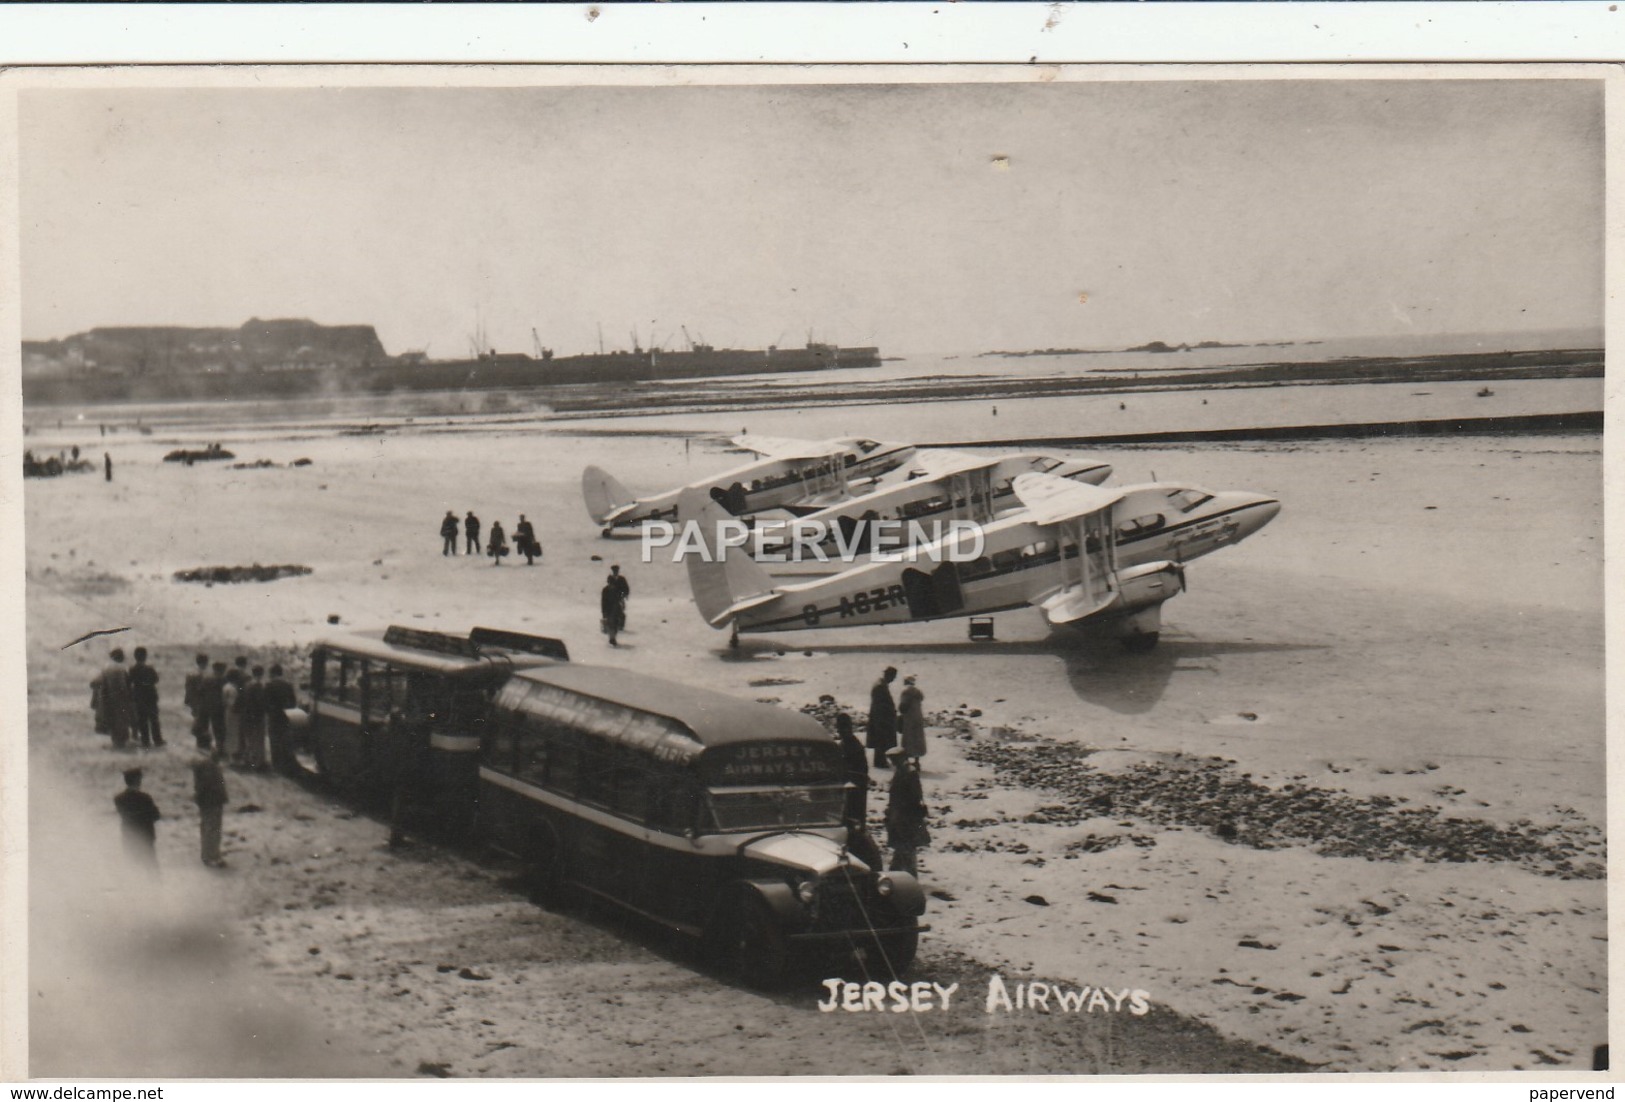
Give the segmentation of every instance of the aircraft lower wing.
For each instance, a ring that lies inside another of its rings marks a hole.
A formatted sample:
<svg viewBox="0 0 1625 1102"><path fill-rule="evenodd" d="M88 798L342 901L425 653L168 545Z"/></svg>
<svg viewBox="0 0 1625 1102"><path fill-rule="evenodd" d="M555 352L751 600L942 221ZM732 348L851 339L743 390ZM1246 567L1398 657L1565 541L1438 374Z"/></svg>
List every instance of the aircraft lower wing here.
<svg viewBox="0 0 1625 1102"><path fill-rule="evenodd" d="M1068 586L1035 603L1050 624L1074 623L1099 613L1114 603L1117 598L1116 592L1108 590L1102 599L1099 595L1092 595L1081 586Z"/></svg>

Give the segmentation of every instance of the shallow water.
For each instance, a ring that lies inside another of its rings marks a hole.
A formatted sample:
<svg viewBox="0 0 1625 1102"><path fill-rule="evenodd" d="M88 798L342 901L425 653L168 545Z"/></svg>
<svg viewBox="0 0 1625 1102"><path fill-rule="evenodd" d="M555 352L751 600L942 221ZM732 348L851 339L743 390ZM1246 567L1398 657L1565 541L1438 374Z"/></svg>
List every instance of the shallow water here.
<svg viewBox="0 0 1625 1102"><path fill-rule="evenodd" d="M1324 425L1593 411L1602 409L1603 378L1511 380L1494 384L1494 395L1479 398L1480 381L1419 384L1298 385L1219 390L1166 391L1125 395L1095 394L991 401L986 399L912 403L905 405L856 404L800 407L796 409L689 413L586 419L568 422L570 428L735 433L748 429L753 433L817 438L852 435L923 442L986 442L1258 427Z"/></svg>

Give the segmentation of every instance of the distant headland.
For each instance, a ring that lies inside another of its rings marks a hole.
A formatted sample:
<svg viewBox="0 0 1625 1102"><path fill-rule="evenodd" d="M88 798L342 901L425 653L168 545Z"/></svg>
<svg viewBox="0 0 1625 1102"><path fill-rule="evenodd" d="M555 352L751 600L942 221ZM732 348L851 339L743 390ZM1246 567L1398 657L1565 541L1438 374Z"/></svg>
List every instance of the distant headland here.
<svg viewBox="0 0 1625 1102"><path fill-rule="evenodd" d="M995 350L978 353L979 357L1019 357L1052 356L1099 355L1126 353L1172 353L1211 349L1244 348L1270 348L1317 345L1323 342L1317 340L1229 343L1210 340L1204 340L1195 344L1183 343L1171 345L1161 340L1154 340L1145 344L1119 349L1052 348L1024 350Z"/></svg>

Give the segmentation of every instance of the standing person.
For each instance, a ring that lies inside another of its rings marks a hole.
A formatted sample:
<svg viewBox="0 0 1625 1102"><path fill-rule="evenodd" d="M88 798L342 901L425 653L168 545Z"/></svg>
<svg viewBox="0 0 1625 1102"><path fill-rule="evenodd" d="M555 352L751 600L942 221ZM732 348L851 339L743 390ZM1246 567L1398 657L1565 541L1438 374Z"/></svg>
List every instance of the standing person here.
<svg viewBox="0 0 1625 1102"><path fill-rule="evenodd" d="M464 527L466 538L466 555L476 555L480 553L480 542L481 522L470 509L464 520Z"/></svg>
<svg viewBox="0 0 1625 1102"><path fill-rule="evenodd" d="M487 553L492 559L495 566L501 566L501 559L509 553L509 549L504 531L499 521L493 521L490 531Z"/></svg>
<svg viewBox="0 0 1625 1102"><path fill-rule="evenodd" d="M539 544L536 540L532 525L522 513L515 528L515 548L518 553L524 555L527 560L527 565L533 565L535 558L541 554L541 549Z"/></svg>
<svg viewBox="0 0 1625 1102"><path fill-rule="evenodd" d="M233 668L227 674L222 689L225 735L224 753L234 766L241 766L243 762L241 691L243 679L239 670Z"/></svg>
<svg viewBox="0 0 1625 1102"><path fill-rule="evenodd" d="M622 597L618 588L606 582L601 591L601 628L606 635L611 646L618 646L618 639L623 611Z"/></svg>
<svg viewBox="0 0 1625 1102"><path fill-rule="evenodd" d="M205 710L216 756L223 755L226 751L225 743L227 711L224 690L227 684L227 664L222 661L214 661L209 676L200 685L200 694Z"/></svg>
<svg viewBox="0 0 1625 1102"><path fill-rule="evenodd" d="M866 819L867 797L871 782L869 774L868 759L864 749L855 736L851 717L844 712L837 714L835 721L836 740L840 747L847 782L850 786L845 795L844 819L850 824L864 825Z"/></svg>
<svg viewBox="0 0 1625 1102"><path fill-rule="evenodd" d="M616 564L611 566L611 570L606 580L608 584L615 587L620 595L620 613L619 628L624 631L626 624L626 608L630 594L630 588L628 580L620 572L620 566Z"/></svg>
<svg viewBox="0 0 1625 1102"><path fill-rule="evenodd" d="M457 552L458 523L453 511L448 510L443 519L440 529L443 545L443 555L455 556Z"/></svg>
<svg viewBox="0 0 1625 1102"><path fill-rule="evenodd" d="M264 667L256 665L252 670L252 679L241 687L238 704L241 715L240 735L243 748L243 760L246 767L259 772L265 768L265 720L266 712Z"/></svg>
<svg viewBox="0 0 1625 1102"><path fill-rule="evenodd" d="M270 669L270 679L265 688L266 724L270 747L270 758L272 769L283 772L289 771L295 760L292 747L289 741L289 721L287 712L297 706L297 699L292 684L284 678L283 666L274 663Z"/></svg>
<svg viewBox="0 0 1625 1102"><path fill-rule="evenodd" d="M890 685L896 679L897 669L888 666L872 687L866 739L866 744L873 753L875 767L881 767L887 764L886 753L897 744L897 716L896 705L891 693Z"/></svg>
<svg viewBox="0 0 1625 1102"><path fill-rule="evenodd" d="M190 711L193 718L191 730L195 740L207 733L208 727L208 713L204 703L204 685L208 678L209 657L201 653L196 656L196 670L185 677L183 702Z"/></svg>
<svg viewBox="0 0 1625 1102"><path fill-rule="evenodd" d="M100 675L98 693L100 722L111 736L114 749L124 749L129 742L133 717L133 698L128 673L124 666L124 651L115 647L109 654L110 662Z"/></svg>
<svg viewBox="0 0 1625 1102"><path fill-rule="evenodd" d="M134 651L134 665L129 672L133 703L135 732L143 748L161 747L165 745L161 732L158 704L158 689L159 674L153 667L146 664L148 653L144 647L137 647Z"/></svg>
<svg viewBox="0 0 1625 1102"><path fill-rule="evenodd" d="M900 723L901 745L909 756L917 760L924 757L927 749L923 713L923 692L917 688L915 675L909 675L904 680L905 687L899 698L898 708Z"/></svg>
<svg viewBox="0 0 1625 1102"><path fill-rule="evenodd" d="M110 483L113 479L113 463L109 453L104 453L104 463L105 481Z"/></svg>
<svg viewBox="0 0 1625 1102"><path fill-rule="evenodd" d="M885 816L888 846L892 849L891 870L918 876L918 850L930 843L927 825L928 811L925 805L917 764L902 747L895 747L886 753L894 769Z"/></svg>
<svg viewBox="0 0 1625 1102"><path fill-rule="evenodd" d="M194 781L194 801L198 806L200 819L201 858L204 865L214 868L226 867L221 855L221 842L223 810L229 798L223 774L213 751L213 741L206 732L197 739L198 756L190 763Z"/></svg>
<svg viewBox="0 0 1625 1102"><path fill-rule="evenodd" d="M155 840L155 823L162 817L151 796L141 790L143 770L136 768L122 772L126 788L114 796L115 807L120 817L123 842L127 856L145 866L156 867Z"/></svg>

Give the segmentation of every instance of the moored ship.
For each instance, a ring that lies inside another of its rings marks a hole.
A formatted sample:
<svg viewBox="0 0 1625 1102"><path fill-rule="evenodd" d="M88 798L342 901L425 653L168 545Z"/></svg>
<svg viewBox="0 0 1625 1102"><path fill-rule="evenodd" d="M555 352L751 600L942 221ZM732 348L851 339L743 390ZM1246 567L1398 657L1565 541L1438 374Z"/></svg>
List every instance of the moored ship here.
<svg viewBox="0 0 1625 1102"><path fill-rule="evenodd" d="M325 327L303 320L264 322L255 319L237 331L149 327L95 330L59 341L24 343L23 399L30 403L191 400L221 398L294 397L324 393L384 394L401 391L517 388L674 380L734 375L877 367L882 360L877 346L847 347L810 340L800 348L731 349L697 343L680 350L652 348L557 356L538 346L536 355L490 351L467 359L431 361L418 354L387 356L370 326Z"/></svg>

